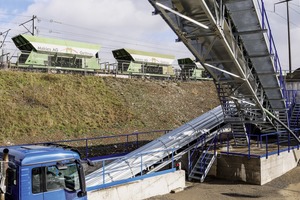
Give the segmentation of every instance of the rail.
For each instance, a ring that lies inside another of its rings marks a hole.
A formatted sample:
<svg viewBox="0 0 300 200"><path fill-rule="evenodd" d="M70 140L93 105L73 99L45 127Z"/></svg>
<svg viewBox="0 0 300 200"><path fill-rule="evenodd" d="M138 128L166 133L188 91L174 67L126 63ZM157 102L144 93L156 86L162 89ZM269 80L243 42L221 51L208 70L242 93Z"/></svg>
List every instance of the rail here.
<svg viewBox="0 0 300 200"><path fill-rule="evenodd" d="M281 65L277 50L273 36L271 29L271 28L264 4L264 0L257 0L257 1L261 15L261 23L263 31L266 27L267 29L267 37L269 44L269 51L270 55L274 55L273 57L273 61L275 69L275 72L279 73L279 78L280 86L282 89L283 95L286 99L287 98L287 94L285 82ZM286 107L288 107L287 101L286 103Z"/></svg>
<svg viewBox="0 0 300 200"><path fill-rule="evenodd" d="M259 158L266 157L267 160L270 155L278 154L276 155L280 155L281 152L289 151L288 152L293 149L298 149L299 151L300 145L299 143L293 143L294 139L290 134L283 131L278 131L280 132L276 132L264 134L248 134L248 137L252 139L251 141L249 138L249 142L247 146L245 146L246 150L244 152L230 151L230 134L233 134L231 133L226 133L227 135L226 147L226 151L221 151L222 154L231 155L237 155L244 156L246 155L249 159L253 157L257 157ZM259 151L259 153L252 153L254 150L253 144L255 144L257 148L255 149ZM293 129L294 132L298 132L298 138L299 136L300 127L296 129ZM286 134L287 138L284 137Z"/></svg>
<svg viewBox="0 0 300 200"><path fill-rule="evenodd" d="M299 104L297 101L297 98L300 98L297 95L299 91L300 90L287 90L287 99L289 103L289 107L288 111L290 122L290 127L294 128L297 127L298 121L300 117L300 111L298 106L296 107L297 102ZM294 113L295 112L297 113Z"/></svg>
<svg viewBox="0 0 300 200"><path fill-rule="evenodd" d="M199 149L198 151L199 146L202 147L202 151L203 155L200 161L201 165L201 169L204 169L204 164L206 159L206 155L212 150L212 147L214 147L213 152L214 150L214 154L216 154L216 142L217 142L216 138L219 134L221 132L217 131L216 132L208 145L208 148L206 149L205 150L203 145L204 145L208 143L207 140L207 136L206 134L201 136L199 139L198 143L195 146L195 147L189 156L188 165L188 173L189 175L192 171L193 167L198 163L195 162L199 161L198 159L200 155Z"/></svg>
<svg viewBox="0 0 300 200"><path fill-rule="evenodd" d="M102 159L103 160L98 160L93 163L100 163L102 168L101 177L97 177L97 178L102 179L102 183L97 185L93 186L87 188L87 191L91 191L100 189L130 182L143 179L146 178L155 176L176 171L175 161L174 156L177 149L171 148L173 149L167 149L159 151L154 151L144 152L134 155L135 160L140 160L140 162L137 162L136 165L139 165L140 171L139 173L129 178L117 180L116 181L106 182L106 176L110 176L112 173L116 173L121 172L128 169L120 168L121 167L106 168L106 163L112 162L112 161L117 159L112 158ZM163 155L166 151L167 153L171 152L171 156L172 162L171 166L167 169L157 172L149 174L146 173L150 168L152 165L152 163L149 163L148 169L145 170L144 166L147 166L148 162L147 159L143 159L143 157L157 153L163 153Z"/></svg>
<svg viewBox="0 0 300 200"><path fill-rule="evenodd" d="M56 145L68 147L72 148L76 148L81 154L81 159L89 159L94 160L109 157L121 156L144 145L144 144L153 140L169 132L171 130L154 130L156 131L142 132L136 132L128 134L117 135L103 136L87 138L75 139L65 140L61 140L50 142L44 142L24 144L12 145L13 146L18 146L39 145ZM99 151L102 155L99 155ZM5 146L0 146L1 147Z"/></svg>

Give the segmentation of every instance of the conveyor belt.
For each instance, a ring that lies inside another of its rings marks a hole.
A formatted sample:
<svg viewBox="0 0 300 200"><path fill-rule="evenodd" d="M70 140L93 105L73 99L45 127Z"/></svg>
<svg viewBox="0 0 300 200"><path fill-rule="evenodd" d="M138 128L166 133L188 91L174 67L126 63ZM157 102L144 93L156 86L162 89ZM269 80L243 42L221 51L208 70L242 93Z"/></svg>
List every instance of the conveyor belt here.
<svg viewBox="0 0 300 200"><path fill-rule="evenodd" d="M180 127L157 139L119 159L111 163L105 167L105 183L110 183L114 181L122 180L127 179L133 177L141 172L141 164L143 169L146 169L151 166L157 163L164 158L172 154L172 149L180 149L184 147L194 141L202 135L207 134L212 130L219 127L224 121L223 113L220 105L212 110L189 122ZM86 176L87 187L103 184L103 170L102 168ZM142 163L141 162L141 156L139 156L143 154ZM149 154L146 152L154 152Z"/></svg>

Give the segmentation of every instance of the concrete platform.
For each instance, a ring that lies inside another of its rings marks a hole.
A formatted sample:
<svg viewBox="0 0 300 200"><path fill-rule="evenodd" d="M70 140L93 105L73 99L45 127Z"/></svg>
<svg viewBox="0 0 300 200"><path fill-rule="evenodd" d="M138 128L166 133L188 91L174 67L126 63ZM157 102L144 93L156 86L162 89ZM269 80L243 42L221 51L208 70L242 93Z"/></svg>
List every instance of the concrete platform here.
<svg viewBox="0 0 300 200"><path fill-rule="evenodd" d="M177 171L173 172L148 178L126 184L116 186L109 188L88 192L88 199L91 200L107 199L120 200L140 200L152 197L152 196L163 195L169 193L173 190L178 190L178 188L185 188L185 171L181 170Z"/></svg>
<svg viewBox="0 0 300 200"><path fill-rule="evenodd" d="M261 185L265 184L295 168L299 162L300 158L300 150L294 149L293 150L281 152L278 156L278 154L269 155L267 159L266 157L248 159L248 156L231 155L221 154L218 158L213 167L210 173L211 175L215 175L216 177L225 179L230 180L238 180L243 181L249 183Z"/></svg>

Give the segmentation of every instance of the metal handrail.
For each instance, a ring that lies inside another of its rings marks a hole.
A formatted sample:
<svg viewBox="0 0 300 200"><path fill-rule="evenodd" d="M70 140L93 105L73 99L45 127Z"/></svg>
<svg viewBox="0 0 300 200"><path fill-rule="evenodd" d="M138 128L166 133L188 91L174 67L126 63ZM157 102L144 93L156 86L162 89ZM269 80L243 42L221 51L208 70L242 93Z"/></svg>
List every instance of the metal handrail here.
<svg viewBox="0 0 300 200"><path fill-rule="evenodd" d="M264 4L264 0L257 0L262 19L262 29L264 29L267 27L268 32L267 33L268 38L269 42L269 52L271 56L274 50L274 60L273 60L275 67L275 69L278 74L279 71L279 80L280 86L282 89L283 95L286 99L287 97L286 87L282 71L282 69L278 53L273 36L271 29L271 28ZM288 107L287 102L286 103L286 107ZM261 5L260 3L261 1Z"/></svg>
<svg viewBox="0 0 300 200"><path fill-rule="evenodd" d="M280 154L280 152L289 151L294 148L300 149L300 145L299 144L295 145L292 145L291 142L293 138L288 133L288 140L286 141L280 141L280 137L283 133L287 133L284 131L280 131L278 132L269 133L263 134L248 134L248 137L251 138L256 137L257 139L257 147L262 148L260 149L265 149L265 153L259 155L255 154L251 154L251 145L250 141L247 147L249 149L248 150L247 154L249 158L252 157L264 157L268 158L269 155L273 155L275 153ZM221 153L229 154L242 155L246 155L245 153L229 152L229 138L227 141L227 151ZM277 150L275 151L270 152L269 149L270 151L269 145L272 145L270 144L274 144L277 146ZM271 137L276 137L276 141L274 142L270 142L269 138ZM283 142L284 143L287 142L287 148L286 145L283 149L281 146ZM300 128L296 128L298 129L293 129L293 131L299 131L300 129ZM227 136L233 133L227 133L226 132ZM262 144L265 143L265 145Z"/></svg>
<svg viewBox="0 0 300 200"><path fill-rule="evenodd" d="M154 151L142 152L137 154L133 156L133 158L140 159L140 163L139 161L138 164L140 169L140 173L136 175L132 175L132 177L118 180L119 181L125 180L129 180L138 176L142 178L145 175L147 174L143 172L145 171L144 166L147 166L147 161L143 160L143 156L149 155L157 153L163 153L167 152L169 155L169 152L171 152L171 156L172 162L170 170L171 169L175 169L176 167L174 163L175 160L174 159L175 153L177 149L174 148L170 149L166 149L158 151ZM93 163L101 162L102 164L102 176L97 178L101 178L102 180L101 186L102 185L104 185L108 183L105 181L105 177L108 176L110 176L111 173L121 172L125 170L127 170L126 169L118 167L112 168L110 166L109 170L105 170L107 169L105 164L109 161L115 160L117 159L111 158L106 158L108 159L104 159L96 161Z"/></svg>
<svg viewBox="0 0 300 200"><path fill-rule="evenodd" d="M156 131L142 132L136 132L128 134L116 135L103 136L87 138L74 139L66 140L60 140L48 142L30 143L14 145L12 145L9 147L16 146L20 146L39 145L51 145L51 144L55 145L64 144L69 143L67 144L78 142L84 142L85 145L83 147L85 148L85 152L84 155L87 160L87 158L91 158L93 157L89 157L89 152L90 150L89 145L89 141L102 140L114 138L126 138L125 147L128 143L133 142L135 142L137 147L139 147L140 137L138 136L143 135L145 135L158 133L162 133L162 136L171 130L154 130ZM135 140L129 141L129 138L134 136ZM76 146L65 145L68 147L74 147ZM8 146L0 146L4 148Z"/></svg>

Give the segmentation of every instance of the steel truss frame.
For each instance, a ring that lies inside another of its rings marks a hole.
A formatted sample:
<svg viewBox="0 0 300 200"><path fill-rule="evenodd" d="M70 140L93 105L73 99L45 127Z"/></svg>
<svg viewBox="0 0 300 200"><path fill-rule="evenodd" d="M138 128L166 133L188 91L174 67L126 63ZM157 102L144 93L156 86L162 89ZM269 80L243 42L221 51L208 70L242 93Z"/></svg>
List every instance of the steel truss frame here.
<svg viewBox="0 0 300 200"><path fill-rule="evenodd" d="M249 31L239 32L235 26L226 7L226 3L239 2L235 0L148 0L155 9L154 14L160 14L161 16L177 35L178 37L177 41L182 41L196 58L206 69L212 76L216 85L226 121L229 122L233 121L243 123L249 123L256 124L264 132L278 130L278 119L274 120L274 116L278 116L280 112L286 113L286 109L285 104L279 108L273 107L265 92L264 88L253 64L251 59L268 56L273 57L268 51L265 55L248 55L241 36L242 35L252 35L256 33L265 33L267 29L257 29ZM193 22L193 19L207 27L207 29ZM283 95L279 101L285 102ZM270 111L274 115L269 115L266 110ZM185 17L180 16L175 12L179 13ZM241 2L246 0L238 0Z"/></svg>

